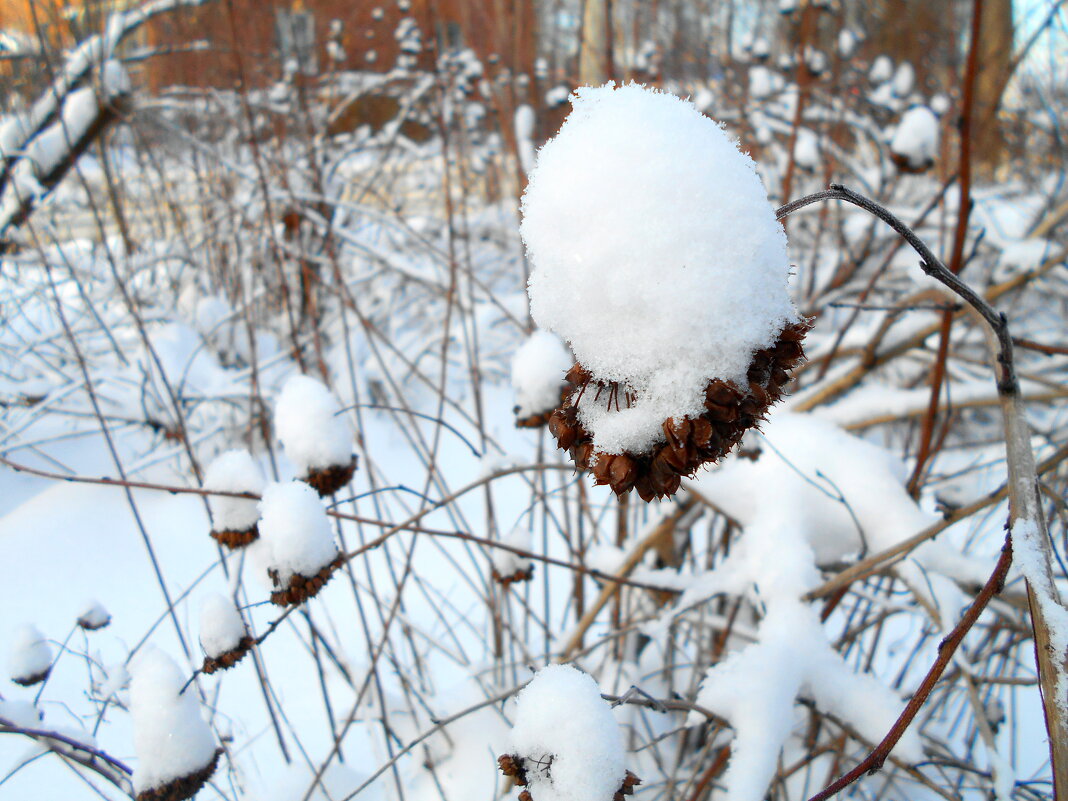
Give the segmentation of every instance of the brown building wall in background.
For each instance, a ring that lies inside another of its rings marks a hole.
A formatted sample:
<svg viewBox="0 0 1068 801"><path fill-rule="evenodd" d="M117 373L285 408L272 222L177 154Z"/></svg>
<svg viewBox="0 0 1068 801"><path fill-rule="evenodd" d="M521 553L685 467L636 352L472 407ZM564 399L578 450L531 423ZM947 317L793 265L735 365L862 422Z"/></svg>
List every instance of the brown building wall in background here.
<svg viewBox="0 0 1068 801"><path fill-rule="evenodd" d="M150 87L154 92L171 85L234 87L243 79L249 87L262 87L277 80L282 76L284 43L278 29L288 23L299 39L310 21L314 67L306 65L314 75L336 70L390 71L403 55L395 33L404 18L412 18L421 30L423 45L472 48L485 63L494 53L502 64L517 72L530 72L535 58L533 0L465 0L383 0L377 3L357 0L217 0L204 7L170 15L151 22L148 39L160 52L146 68ZM341 61L332 60L328 45L334 20L341 24L340 42L345 54ZM437 51L426 47L414 58L416 67L431 68ZM182 52L166 52L184 49L199 41L207 49Z"/></svg>

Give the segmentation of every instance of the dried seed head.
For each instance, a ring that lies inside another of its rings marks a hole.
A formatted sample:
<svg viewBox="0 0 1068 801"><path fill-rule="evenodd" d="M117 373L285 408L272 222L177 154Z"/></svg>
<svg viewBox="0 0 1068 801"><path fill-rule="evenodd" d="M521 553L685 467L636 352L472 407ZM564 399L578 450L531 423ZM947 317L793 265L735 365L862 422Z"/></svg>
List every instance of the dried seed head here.
<svg viewBox="0 0 1068 801"><path fill-rule="evenodd" d="M678 490L682 477L692 475L701 465L718 461L740 441L746 430L756 426L765 418L770 406L781 398L789 376L787 371L797 366L804 358L802 340L811 323L802 321L785 325L773 346L754 352L747 373L747 385L744 389L735 384L718 379L711 380L705 388L704 413L696 417L667 418L662 425L663 441L645 453L603 453L595 448L592 436L578 419L578 407L587 403L629 405L629 394L616 383L595 382L581 365L576 364L568 373L569 377L580 378L563 403L550 417L549 428L561 450L569 450L578 470L590 470L596 484L611 486L618 496L635 489L643 500L671 496Z"/></svg>
<svg viewBox="0 0 1068 801"><path fill-rule="evenodd" d="M315 489L321 497L327 497L333 495L349 483L353 476L357 467L358 456L353 455L348 463L329 466L330 467L309 469L302 480Z"/></svg>
<svg viewBox="0 0 1068 801"><path fill-rule="evenodd" d="M498 759L499 768L504 775L513 779L514 783L519 786L525 786L527 783L527 776L525 766L525 761L520 755L501 755Z"/></svg>
<svg viewBox="0 0 1068 801"><path fill-rule="evenodd" d="M232 550L236 550L247 546L256 541L259 537L258 527L255 523L252 527L242 530L227 529L221 530L212 530L209 535L218 542Z"/></svg>
<svg viewBox="0 0 1068 801"><path fill-rule="evenodd" d="M223 749L217 749L211 762L202 768L190 774L177 778L155 787L143 790L137 794L136 801L184 801L193 797L201 790L216 770Z"/></svg>
<svg viewBox="0 0 1068 801"><path fill-rule="evenodd" d="M291 576L287 584L283 587L277 571L272 569L268 569L268 574L275 586L280 588L271 593L270 600L278 606L293 606L298 605L315 596L322 588L332 575L344 562L344 556L339 554L335 559L325 566L315 575L310 577L295 573Z"/></svg>
<svg viewBox="0 0 1068 801"><path fill-rule="evenodd" d="M252 637L247 635L241 639L236 647L214 657L206 656L201 669L203 673L210 675L220 670L224 670L234 666L249 652L255 643Z"/></svg>

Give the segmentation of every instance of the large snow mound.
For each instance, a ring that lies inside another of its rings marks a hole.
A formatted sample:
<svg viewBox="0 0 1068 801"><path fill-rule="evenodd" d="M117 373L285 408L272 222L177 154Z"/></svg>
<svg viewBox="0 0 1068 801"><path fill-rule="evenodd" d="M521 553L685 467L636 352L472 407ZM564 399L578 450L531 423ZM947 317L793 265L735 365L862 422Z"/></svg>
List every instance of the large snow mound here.
<svg viewBox="0 0 1068 801"><path fill-rule="evenodd" d="M580 88L572 97L573 109L557 136L541 149L522 203L521 232L534 267L528 287L534 321L564 338L596 380L623 382L637 398L630 408L609 411L604 404L582 404L579 417L603 452L644 452L660 440L663 419L703 413L703 388L715 377L743 385L752 352L772 344L785 324L798 318L787 292L788 262L785 237L752 162L722 128L682 98L634 85L610 86Z"/></svg>

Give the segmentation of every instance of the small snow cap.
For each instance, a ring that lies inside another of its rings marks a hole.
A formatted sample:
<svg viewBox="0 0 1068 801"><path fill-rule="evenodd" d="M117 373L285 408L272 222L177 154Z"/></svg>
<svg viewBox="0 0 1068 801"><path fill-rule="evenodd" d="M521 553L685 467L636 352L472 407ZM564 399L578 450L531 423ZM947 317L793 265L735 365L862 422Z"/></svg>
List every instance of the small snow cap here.
<svg viewBox="0 0 1068 801"><path fill-rule="evenodd" d="M239 647L247 633L243 620L232 599L219 593L212 593L204 598L201 607L199 639L206 656L216 658Z"/></svg>
<svg viewBox="0 0 1068 801"><path fill-rule="evenodd" d="M219 454L210 464L205 474L204 485L205 489L223 492L238 492L260 495L266 482L259 465L250 453L243 449L233 449ZM245 532L255 527L259 516L257 500L220 495L207 495L214 532Z"/></svg>
<svg viewBox="0 0 1068 801"><path fill-rule="evenodd" d="M622 734L608 703L601 698L599 686L592 677L569 665L550 665L541 669L518 695L515 722L511 737L515 761L523 765L530 793L537 801L611 801L620 790L627 775L624 763L624 744Z"/></svg>
<svg viewBox="0 0 1068 801"><path fill-rule="evenodd" d="M46 637L33 625L25 625L16 629L10 642L8 660L8 673L12 681L23 686L31 686L45 680L51 668L52 658L51 647Z"/></svg>
<svg viewBox="0 0 1068 801"><path fill-rule="evenodd" d="M284 483L270 483L265 490L260 506L262 515L259 525L261 539L255 552L269 570L276 571L279 583L285 585L295 574L311 578L337 558L338 551L325 507L315 491L304 482L292 481Z"/></svg>
<svg viewBox="0 0 1068 801"><path fill-rule="evenodd" d="M84 603L82 609L77 618L77 624L83 629L89 631L94 631L105 627L109 625L111 621L111 615L108 611L98 600L90 599Z"/></svg>
<svg viewBox="0 0 1068 801"><path fill-rule="evenodd" d="M294 375L285 382L275 409L275 428L289 459L302 471L321 469L350 464L352 456L353 432L338 400L321 381L304 375Z"/></svg>
<svg viewBox="0 0 1068 801"><path fill-rule="evenodd" d="M574 362L573 357L561 340L553 333L537 329L525 340L516 353L512 363L512 384L515 395L517 426L528 427L542 424L537 420L560 405L562 391L566 384L565 375Z"/></svg>

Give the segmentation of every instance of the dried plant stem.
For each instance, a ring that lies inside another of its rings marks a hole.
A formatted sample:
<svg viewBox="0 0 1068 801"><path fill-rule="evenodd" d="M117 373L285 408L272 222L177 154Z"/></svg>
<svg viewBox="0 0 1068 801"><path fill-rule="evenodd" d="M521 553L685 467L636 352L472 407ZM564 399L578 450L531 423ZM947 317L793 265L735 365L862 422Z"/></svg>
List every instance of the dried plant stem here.
<svg viewBox="0 0 1068 801"><path fill-rule="evenodd" d="M681 518L694 506L696 500L691 497L681 503L641 540L619 568L617 577L605 584L596 600L585 612L568 639L562 651L561 661L566 661L574 657L575 653L581 649L584 635L596 619L598 614L611 599L616 596L624 582L622 580L636 567L647 552L664 536L665 532L670 532Z"/></svg>
<svg viewBox="0 0 1068 801"><path fill-rule="evenodd" d="M833 796L866 774L879 771L892 750L912 722L948 665L961 642L995 594L1000 591L1011 564L1012 554L1011 535L1008 535L994 571L981 591L955 628L939 645L937 658L900 716L886 736L864 760L820 792L811 797L808 801L822 801Z"/></svg>
<svg viewBox="0 0 1068 801"><path fill-rule="evenodd" d="M960 177L957 219L948 269L956 276L964 266L964 251L971 208L971 167L972 119L982 20L982 0L973 0L969 50L965 69L960 128L959 164L958 171ZM927 412L923 418L915 466L908 484L909 493L914 497L918 495L924 470L932 453L932 440L945 373L951 329L954 317L950 310L943 313L936 359L930 375L930 397Z"/></svg>
<svg viewBox="0 0 1068 801"><path fill-rule="evenodd" d="M1011 523L1022 519L1036 525L1034 545L1040 549L1046 578L1045 587L1037 588L1028 580L1028 594L1045 719L1049 738L1055 799L1068 800L1068 719L1058 703L1057 678L1068 669L1066 654L1057 654L1051 646L1050 622L1047 618L1048 603L1062 606L1052 583L1052 550L1039 499L1037 474L1028 429L1023 417L1020 388L1015 371L1012 342L1006 317L998 313L980 296L944 265L912 230L881 205L842 186L832 184L829 190L798 199L779 209L778 216L782 217L813 202L828 199L844 200L862 208L885 222L907 241L920 256L923 271L965 300L987 324L992 338L995 357L995 371L1004 425ZM829 788L816 799L829 797Z"/></svg>

